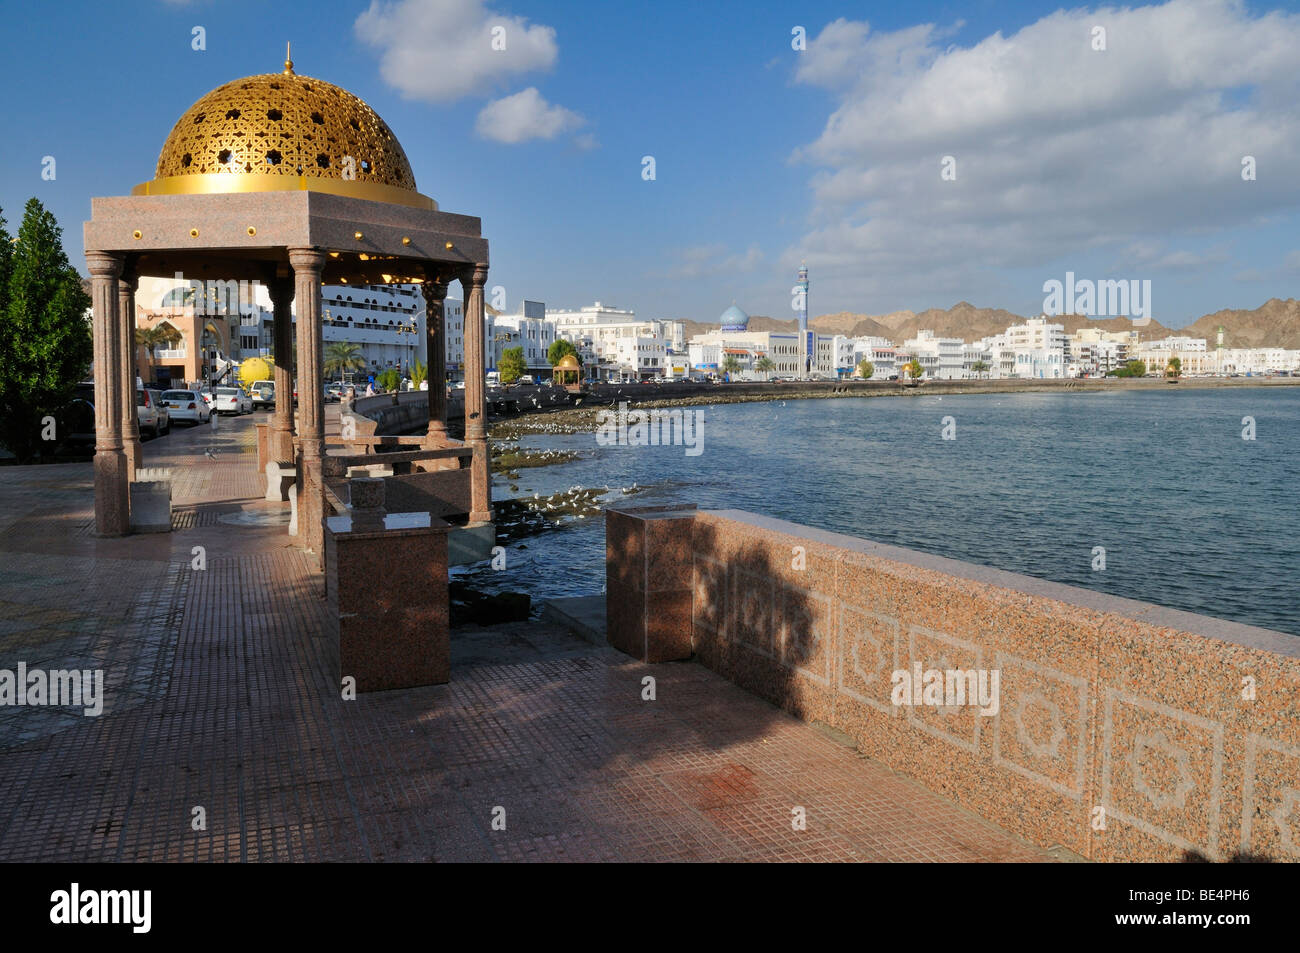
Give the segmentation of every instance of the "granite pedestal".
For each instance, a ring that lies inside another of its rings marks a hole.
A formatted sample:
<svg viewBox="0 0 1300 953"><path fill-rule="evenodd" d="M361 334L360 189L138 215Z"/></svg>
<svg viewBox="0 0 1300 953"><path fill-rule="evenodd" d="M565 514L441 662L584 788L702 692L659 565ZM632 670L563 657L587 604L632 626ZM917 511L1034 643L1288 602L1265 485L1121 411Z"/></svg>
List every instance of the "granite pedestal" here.
<svg viewBox="0 0 1300 953"><path fill-rule="evenodd" d="M449 679L449 624L447 538L448 524L426 512L371 515L353 511L353 515L329 517L325 522L327 590L331 614L338 619L340 678L354 676L359 693L446 683Z"/></svg>

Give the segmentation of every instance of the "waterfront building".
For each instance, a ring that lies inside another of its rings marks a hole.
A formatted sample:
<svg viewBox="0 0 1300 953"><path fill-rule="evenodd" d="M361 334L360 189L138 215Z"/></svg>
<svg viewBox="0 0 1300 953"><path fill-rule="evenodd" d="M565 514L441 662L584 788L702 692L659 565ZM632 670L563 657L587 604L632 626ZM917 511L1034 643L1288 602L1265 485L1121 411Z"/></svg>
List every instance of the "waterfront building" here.
<svg viewBox="0 0 1300 953"><path fill-rule="evenodd" d="M663 319L641 319L632 311L606 306L598 301L578 310L557 310L546 313L546 320L554 324L554 338L562 338L573 343L587 366L603 379L640 380L673 375L670 354L680 355L685 348L684 325L679 321Z"/></svg>
<svg viewBox="0 0 1300 953"><path fill-rule="evenodd" d="M204 283L175 278L142 280L136 300L157 302L156 307L138 306L135 326L140 329L168 325L180 335L174 348L155 348L153 364L142 348L136 367L141 378L166 384L215 380L250 356L274 359L273 316L268 291L258 282L212 281ZM367 377L393 368L406 376L414 359L425 361L424 301L417 285L334 285L321 288L323 346L338 342L357 344L365 367L352 373Z"/></svg>
<svg viewBox="0 0 1300 953"><path fill-rule="evenodd" d="M1108 372L1124 365L1129 358L1129 352L1136 349L1139 343L1139 332L1135 329L1111 331L1096 327L1082 327L1066 337L1066 347L1072 376L1084 377L1105 376Z"/></svg>
<svg viewBox="0 0 1300 953"><path fill-rule="evenodd" d="M1250 348L1219 348L1206 355L1206 363L1210 368L1209 373L1220 375L1245 374L1258 375L1285 372L1289 374L1300 374L1300 350L1268 347Z"/></svg>
<svg viewBox="0 0 1300 953"><path fill-rule="evenodd" d="M418 359L428 367L424 330L425 302L418 285L337 285L322 287L323 338L326 349L334 343L354 344L358 347L365 368L352 372L352 376L364 378L394 369L403 376L408 376L413 362ZM271 323L268 315L265 332L269 335Z"/></svg>
<svg viewBox="0 0 1300 953"><path fill-rule="evenodd" d="M804 371L806 339L799 332L749 331L749 316L733 303L719 318L719 329L694 337L687 346L690 367L695 374L722 373L722 365L728 355L737 359L742 367L731 377L738 380L765 380L775 377L803 377L809 375ZM811 334L811 344L813 360L811 374L820 377L836 378L841 375L841 354L845 351L835 335ZM775 366L765 371L756 370L756 364L765 357Z"/></svg>
<svg viewBox="0 0 1300 953"><path fill-rule="evenodd" d="M489 345L489 369L498 368L504 349L518 347L523 349L526 372L537 377L551 378L551 366L547 356L550 345L556 340L556 325L547 320L545 303L525 300L522 313L512 315L488 314L486 332Z"/></svg>
<svg viewBox="0 0 1300 953"><path fill-rule="evenodd" d="M918 330L916 338L903 342L902 346L912 352L923 368L925 379L942 380L964 379L972 374L965 368L966 343L960 338L938 338L931 330Z"/></svg>
<svg viewBox="0 0 1300 953"><path fill-rule="evenodd" d="M1163 375L1170 360L1176 358L1180 361L1182 375L1195 376L1217 373L1212 353L1208 355L1205 338L1193 338L1185 336L1168 336L1162 339L1139 343L1132 352L1135 358L1145 363L1149 374Z"/></svg>

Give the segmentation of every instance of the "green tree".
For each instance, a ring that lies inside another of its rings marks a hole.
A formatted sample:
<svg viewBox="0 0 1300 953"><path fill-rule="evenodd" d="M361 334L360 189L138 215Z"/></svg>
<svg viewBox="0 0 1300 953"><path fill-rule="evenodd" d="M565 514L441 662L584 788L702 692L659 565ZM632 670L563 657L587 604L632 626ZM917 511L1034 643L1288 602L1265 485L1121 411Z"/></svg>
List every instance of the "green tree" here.
<svg viewBox="0 0 1300 953"><path fill-rule="evenodd" d="M376 384L381 391L386 392L391 392L397 390L401 382L401 375L395 368L388 368L376 376Z"/></svg>
<svg viewBox="0 0 1300 953"><path fill-rule="evenodd" d="M924 368L917 359L914 358L904 365L904 370L908 376L915 380L919 379L924 372Z"/></svg>
<svg viewBox="0 0 1300 953"><path fill-rule="evenodd" d="M775 369L776 365L769 357L763 356L754 365L756 371L767 374L770 379L770 372Z"/></svg>
<svg viewBox="0 0 1300 953"><path fill-rule="evenodd" d="M365 369L365 362L360 345L349 342L332 342L325 349L324 369L327 375L344 374L354 371L359 371Z"/></svg>
<svg viewBox="0 0 1300 953"><path fill-rule="evenodd" d="M1177 378L1181 376L1181 359L1177 357L1170 357L1167 364L1165 372L1166 377Z"/></svg>
<svg viewBox="0 0 1300 953"><path fill-rule="evenodd" d="M414 389L419 389L420 384L424 382L428 376L428 367L417 359L412 362L409 373L411 382Z"/></svg>
<svg viewBox="0 0 1300 953"><path fill-rule="evenodd" d="M874 366L872 362L864 359L856 366L862 380L866 380L871 379L874 373Z"/></svg>
<svg viewBox="0 0 1300 953"><path fill-rule="evenodd" d="M565 339L557 339L548 347L547 356L548 363L553 367L559 363L566 355L572 354L581 366L582 358L572 343Z"/></svg>
<svg viewBox="0 0 1300 953"><path fill-rule="evenodd" d="M972 365L971 370L978 376L988 373L989 365L982 360L977 360Z"/></svg>
<svg viewBox="0 0 1300 953"><path fill-rule="evenodd" d="M503 350L498 370L502 384L512 384L526 371L526 366L523 346L508 348Z"/></svg>
<svg viewBox="0 0 1300 953"><path fill-rule="evenodd" d="M31 459L46 445L41 439L43 417L52 416L67 402L76 383L85 377L93 356L92 328L85 315L91 304L79 274L70 264L62 246L61 230L52 214L35 198L28 201L15 242L6 232L0 215L0 310L0 440L22 463Z"/></svg>
<svg viewBox="0 0 1300 953"><path fill-rule="evenodd" d="M740 373L741 365L735 355L727 354L722 363L721 368L728 376Z"/></svg>

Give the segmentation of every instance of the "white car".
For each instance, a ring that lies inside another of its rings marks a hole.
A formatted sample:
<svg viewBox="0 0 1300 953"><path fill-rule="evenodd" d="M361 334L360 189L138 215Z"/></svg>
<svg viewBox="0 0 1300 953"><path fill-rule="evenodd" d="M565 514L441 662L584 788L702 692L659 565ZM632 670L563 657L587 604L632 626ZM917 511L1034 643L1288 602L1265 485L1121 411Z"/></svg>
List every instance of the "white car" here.
<svg viewBox="0 0 1300 953"><path fill-rule="evenodd" d="M253 412L253 405L251 397L241 387L215 387L213 391L213 401L211 409L213 413L240 415Z"/></svg>
<svg viewBox="0 0 1300 953"><path fill-rule="evenodd" d="M171 421L185 421L195 424L209 422L211 412L207 403L199 392L190 390L169 390L162 393L161 398L167 409Z"/></svg>

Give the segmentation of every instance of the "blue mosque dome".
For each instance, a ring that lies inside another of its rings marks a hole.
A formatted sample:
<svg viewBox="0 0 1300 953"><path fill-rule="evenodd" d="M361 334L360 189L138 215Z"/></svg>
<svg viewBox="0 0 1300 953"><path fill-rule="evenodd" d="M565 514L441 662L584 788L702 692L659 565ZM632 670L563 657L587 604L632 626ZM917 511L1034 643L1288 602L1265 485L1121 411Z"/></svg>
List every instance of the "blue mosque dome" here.
<svg viewBox="0 0 1300 953"><path fill-rule="evenodd" d="M721 331L743 332L747 330L750 317L734 303L720 315Z"/></svg>

